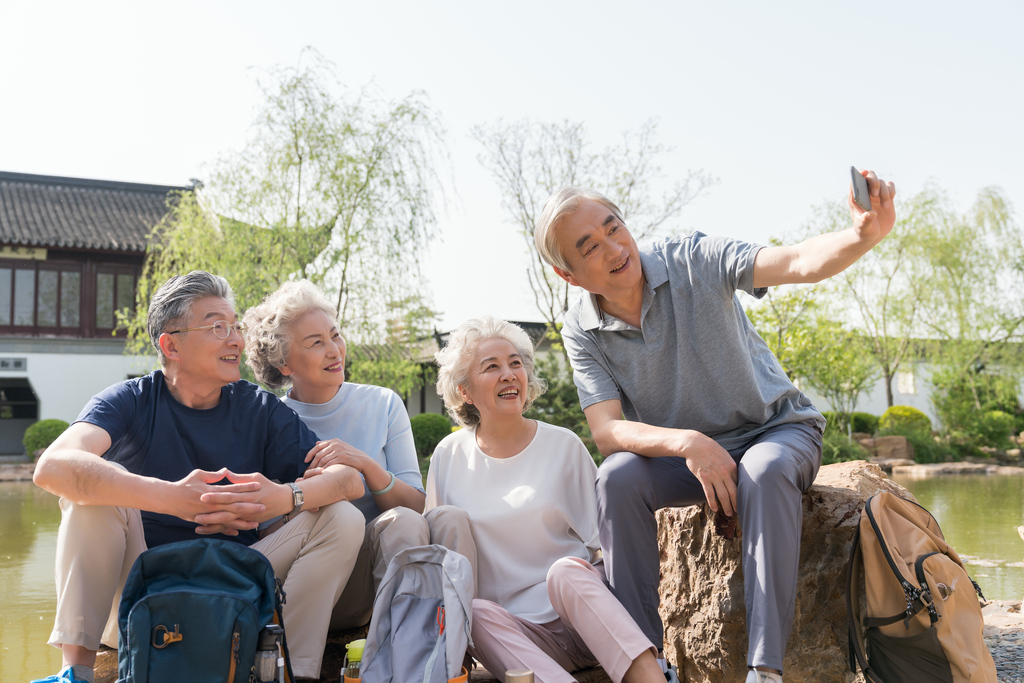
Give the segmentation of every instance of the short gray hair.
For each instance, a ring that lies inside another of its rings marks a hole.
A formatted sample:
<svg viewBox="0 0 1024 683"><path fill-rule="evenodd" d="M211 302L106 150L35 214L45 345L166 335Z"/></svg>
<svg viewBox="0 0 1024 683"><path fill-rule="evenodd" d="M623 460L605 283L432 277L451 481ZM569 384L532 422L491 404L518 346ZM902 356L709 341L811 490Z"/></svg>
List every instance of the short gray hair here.
<svg viewBox="0 0 1024 683"><path fill-rule="evenodd" d="M259 382L272 389L278 389L290 384L290 379L281 373L279 368L286 365L291 343L291 324L303 315L312 311L323 311L331 321L337 321L337 311L320 289L308 280L286 282L245 313L243 321L247 329L246 344L246 362Z"/></svg>
<svg viewBox="0 0 1024 683"><path fill-rule="evenodd" d="M527 375L526 399L524 413L546 389L546 382L535 375L534 348L530 337L517 325L489 316L466 321L450 334L446 346L435 354L439 369L436 391L443 399L449 415L463 427L474 427L480 423L480 413L474 405L466 403L458 388L468 385L470 368L474 353L480 342L490 339L502 339L513 345L520 357Z"/></svg>
<svg viewBox="0 0 1024 683"><path fill-rule="evenodd" d="M598 202L607 207L621 223L625 224L620 209L609 199L595 190L569 186L556 191L546 200L534 231L534 239L537 250L546 262L563 270L571 270L567 260L558 248L556 225L565 216L575 213L579 208L581 200L586 199Z"/></svg>
<svg viewBox="0 0 1024 683"><path fill-rule="evenodd" d="M225 299L233 306L234 296L230 286L224 278L205 271L196 270L184 275L176 275L167 280L151 298L147 315L147 331L156 350L161 366L165 366L167 361L159 344L159 337L172 326L187 325L191 320L193 306L196 301L209 297L219 297Z"/></svg>

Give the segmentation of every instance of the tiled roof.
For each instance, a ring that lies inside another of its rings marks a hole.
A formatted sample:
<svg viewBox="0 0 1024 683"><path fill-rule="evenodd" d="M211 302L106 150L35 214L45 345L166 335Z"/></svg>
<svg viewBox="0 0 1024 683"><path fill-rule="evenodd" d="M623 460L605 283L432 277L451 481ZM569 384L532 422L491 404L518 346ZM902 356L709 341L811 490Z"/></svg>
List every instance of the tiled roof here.
<svg viewBox="0 0 1024 683"><path fill-rule="evenodd" d="M144 252L151 229L165 215L168 194L173 191L192 190L192 186L178 187L4 172L0 172L0 244L33 247L83 249L128 252Z"/></svg>

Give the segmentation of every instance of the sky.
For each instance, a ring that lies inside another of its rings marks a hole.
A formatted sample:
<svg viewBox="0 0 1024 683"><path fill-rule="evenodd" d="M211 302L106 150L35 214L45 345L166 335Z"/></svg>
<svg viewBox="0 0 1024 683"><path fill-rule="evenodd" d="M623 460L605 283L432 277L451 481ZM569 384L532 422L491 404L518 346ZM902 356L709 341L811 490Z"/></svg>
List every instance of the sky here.
<svg viewBox="0 0 1024 683"><path fill-rule="evenodd" d="M695 230L762 243L797 229L814 217L814 206L846 196L850 165L871 169L897 185L898 196L909 196L929 185L945 190L956 207L966 211L980 189L998 185L1019 213L1024 207L1024 48L1024 3L996 2L632 2L324 2L30 3L0 0L0 170L175 185L207 177L216 159L244 144L261 97L255 78L274 65L296 65L303 48L310 45L335 64L339 78L353 92L372 82L389 99L422 90L447 127L451 170L445 205L439 207L439 236L422 263L442 331L483 312L514 320L541 320L526 280L527 254L521 237L502 211L499 189L477 160L481 150L468 133L473 125L519 120L584 122L598 149L617 143L623 133L656 118L659 141L673 149L661 159L665 187L700 168L718 181L671 225L674 232Z"/></svg>

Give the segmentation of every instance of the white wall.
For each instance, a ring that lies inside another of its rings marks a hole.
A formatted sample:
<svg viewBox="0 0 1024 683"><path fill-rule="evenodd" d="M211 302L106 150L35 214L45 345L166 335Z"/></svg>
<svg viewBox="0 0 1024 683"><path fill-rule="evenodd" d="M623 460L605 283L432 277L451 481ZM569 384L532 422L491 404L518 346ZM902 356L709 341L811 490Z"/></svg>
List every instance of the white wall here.
<svg viewBox="0 0 1024 683"><path fill-rule="evenodd" d="M91 397L103 389L132 375L146 374L158 366L156 356L124 355L124 342L117 340L7 340L0 340L0 358L24 358L27 365L23 371L0 370L0 377L27 377L39 401L39 420L54 418L72 422Z"/></svg>

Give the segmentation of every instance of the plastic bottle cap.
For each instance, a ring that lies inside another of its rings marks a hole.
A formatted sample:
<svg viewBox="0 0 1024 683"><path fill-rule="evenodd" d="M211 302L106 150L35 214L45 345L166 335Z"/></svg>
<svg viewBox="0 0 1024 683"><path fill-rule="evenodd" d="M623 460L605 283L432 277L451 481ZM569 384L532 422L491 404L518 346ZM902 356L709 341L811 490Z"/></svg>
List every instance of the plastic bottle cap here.
<svg viewBox="0 0 1024 683"><path fill-rule="evenodd" d="M361 661L366 641L365 639L361 639L352 641L346 645L346 649L349 661L352 662Z"/></svg>

